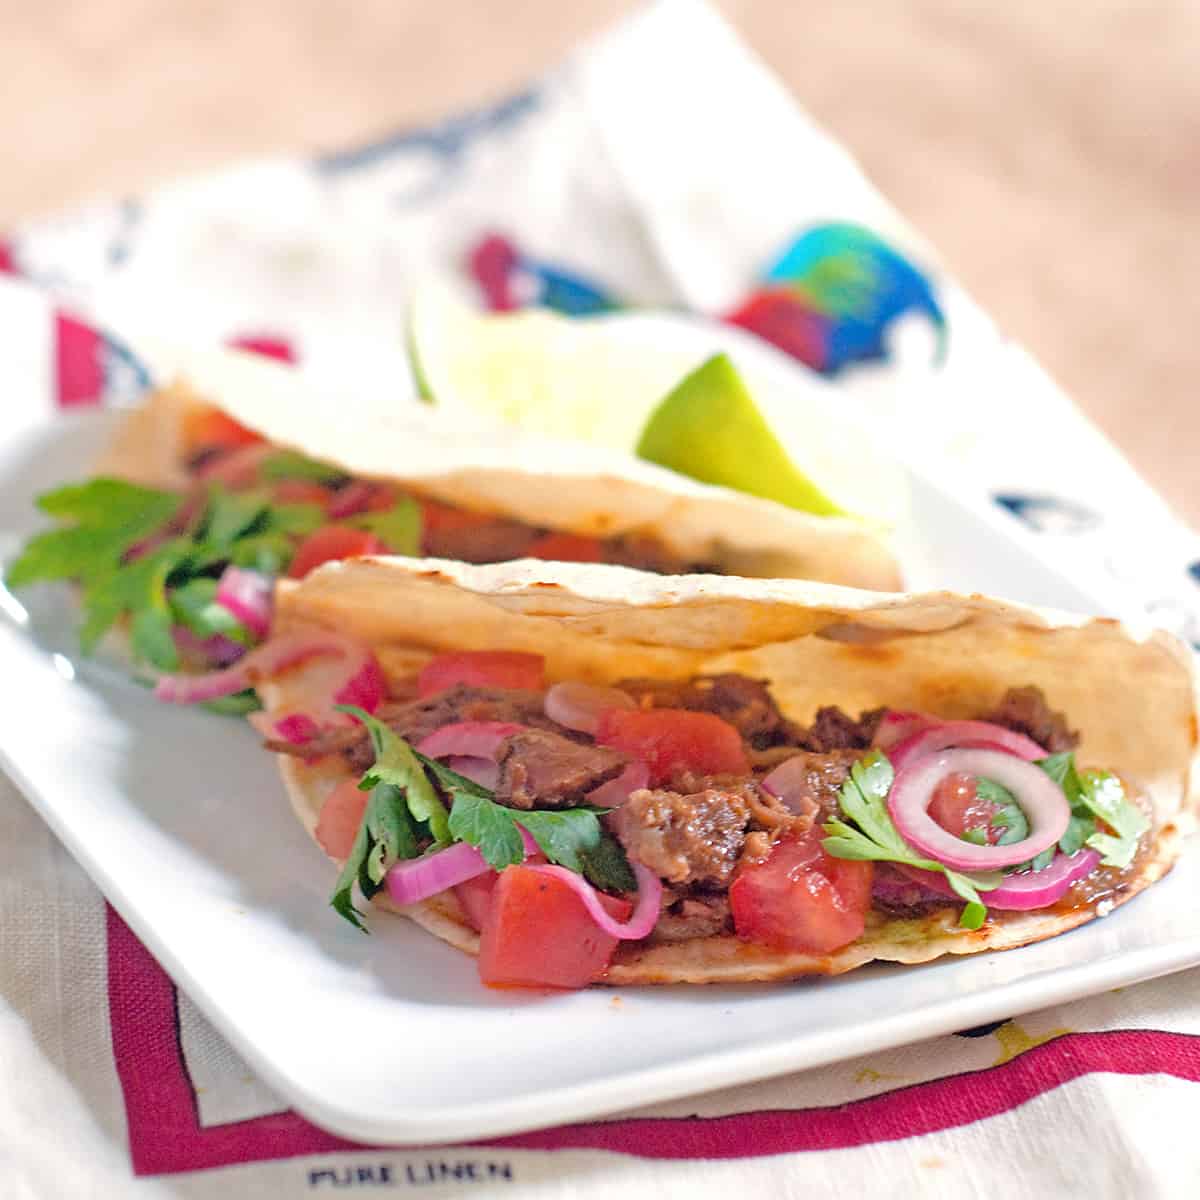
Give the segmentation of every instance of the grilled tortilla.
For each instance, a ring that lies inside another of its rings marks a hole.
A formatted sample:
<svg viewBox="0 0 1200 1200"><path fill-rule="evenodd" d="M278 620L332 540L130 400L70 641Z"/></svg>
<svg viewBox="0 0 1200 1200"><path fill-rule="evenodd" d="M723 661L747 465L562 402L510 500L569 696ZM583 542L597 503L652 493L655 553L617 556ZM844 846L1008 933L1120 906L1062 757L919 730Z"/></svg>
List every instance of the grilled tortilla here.
<svg viewBox="0 0 1200 1200"><path fill-rule="evenodd" d="M850 711L882 706L955 718L988 711L1009 686L1035 684L1079 728L1081 762L1114 768L1153 808L1154 824L1145 849L1112 897L1090 908L993 913L977 932L957 927L959 906L936 907L903 919L872 910L864 936L828 956L781 952L724 934L678 943L621 943L605 981L612 984L743 982L840 973L874 960L912 963L1033 943L1075 927L1130 899L1169 871L1194 823L1200 775L1197 680L1191 650L1164 633L977 596L940 593L884 595L808 583L695 576L659 577L620 568L522 562L480 568L432 560L382 558L330 564L298 584L279 585L276 629L329 628L351 633L373 648L390 678L405 678L437 652L492 649L521 650L544 655L548 678L608 683L632 676L674 679L732 671L766 680L787 717L805 723L820 705L836 704ZM337 757L307 765L294 757L279 760L295 813L312 834L322 802L349 770ZM449 892L402 911L426 929L468 953L478 952L478 937ZM303 666L259 688L270 712L305 694Z"/></svg>
<svg viewBox="0 0 1200 1200"><path fill-rule="evenodd" d="M97 470L150 486L187 486L184 433L188 410L213 406L275 444L336 465L351 475L391 482L428 499L553 530L600 538L645 537L682 563L708 564L722 573L756 577L796 577L880 589L900 587L899 568L881 529L851 517L817 516L722 487L707 485L615 451L502 429L465 430L413 405L367 398L351 390L333 395L318 389L295 370L248 354L229 351L178 357L180 381L154 393L127 417Z"/></svg>

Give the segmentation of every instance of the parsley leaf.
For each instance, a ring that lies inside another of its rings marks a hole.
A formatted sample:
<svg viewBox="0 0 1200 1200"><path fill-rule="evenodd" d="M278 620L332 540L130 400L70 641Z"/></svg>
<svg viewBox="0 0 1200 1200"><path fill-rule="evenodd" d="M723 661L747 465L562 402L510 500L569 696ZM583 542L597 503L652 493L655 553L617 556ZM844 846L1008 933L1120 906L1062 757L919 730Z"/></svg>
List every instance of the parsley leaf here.
<svg viewBox="0 0 1200 1200"><path fill-rule="evenodd" d="M585 808L553 810L526 810L513 813L514 820L527 830L550 860L578 873L584 872L582 856L598 848L601 837L600 823L595 813Z"/></svg>
<svg viewBox="0 0 1200 1200"><path fill-rule="evenodd" d="M880 751L872 751L851 767L850 774L839 794L840 809L855 825L835 818L823 826L828 836L821 842L827 854L844 859L895 862L921 869L943 873L951 887L966 903L959 924L966 929L978 929L986 917L986 908L978 893L999 886L1002 878L999 874L969 875L955 871L933 860L919 857L907 844L896 829L887 810L886 797L895 776L889 760Z"/></svg>
<svg viewBox="0 0 1200 1200"><path fill-rule="evenodd" d="M352 715L365 726L370 736L375 754L375 762L363 777L359 786L363 790L373 789L380 784L390 784L402 790L412 817L427 824L436 845L448 845L451 840L448 815L423 769L423 763L409 745L385 724L358 707L351 705L336 705L337 710Z"/></svg>
<svg viewBox="0 0 1200 1200"><path fill-rule="evenodd" d="M1002 785L990 779L981 777L976 780L976 794L979 799L997 806L989 821L990 826L1004 830L995 841L997 845L1014 844L1028 838L1029 828L1027 817L1012 792Z"/></svg>

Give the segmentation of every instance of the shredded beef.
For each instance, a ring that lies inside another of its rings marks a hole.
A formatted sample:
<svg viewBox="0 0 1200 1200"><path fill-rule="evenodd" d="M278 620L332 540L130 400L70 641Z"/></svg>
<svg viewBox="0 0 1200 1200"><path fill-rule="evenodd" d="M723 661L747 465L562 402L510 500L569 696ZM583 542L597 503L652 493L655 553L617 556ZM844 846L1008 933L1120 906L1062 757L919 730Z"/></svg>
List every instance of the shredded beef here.
<svg viewBox="0 0 1200 1200"><path fill-rule="evenodd" d="M780 711L765 681L733 673L711 676L697 676L688 680L672 681L638 678L624 680L616 685L630 694L641 707L690 709L715 714L734 726L753 747L764 747L788 736L792 728Z"/></svg>
<svg viewBox="0 0 1200 1200"><path fill-rule="evenodd" d="M627 854L672 884L698 884L721 888L727 887L742 849L751 811L744 797L736 791L711 788L697 794L685 795L672 791L644 789L633 792L626 803L614 811L610 821Z"/></svg>
<svg viewBox="0 0 1200 1200"><path fill-rule="evenodd" d="M810 727L798 731L797 744L810 751L825 752L838 750L865 749L870 746L879 723L887 709L881 708L862 712L856 720L837 707L828 706L818 709Z"/></svg>
<svg viewBox="0 0 1200 1200"><path fill-rule="evenodd" d="M613 778L627 765L628 760L624 754L606 747L572 741L559 734L539 729L528 729L505 738L499 758L500 774L495 794L497 802L516 808L556 807L580 801L586 793Z"/></svg>
<svg viewBox="0 0 1200 1200"><path fill-rule="evenodd" d="M732 916L727 895L723 893L711 893L665 889L661 912L651 936L653 942L677 942L719 935L732 931Z"/></svg>
<svg viewBox="0 0 1200 1200"><path fill-rule="evenodd" d="M538 537L538 530L530 525L501 518L496 518L458 525L452 522L442 527L427 527L422 534L423 551L428 555L479 564L507 561L524 556L530 545Z"/></svg>
<svg viewBox="0 0 1200 1200"><path fill-rule="evenodd" d="M859 749L837 749L826 752L798 752L791 757L802 765L792 769L789 779L788 799L791 806L800 810L805 827L836 812L839 792L848 777L851 766L863 756Z"/></svg>
<svg viewBox="0 0 1200 1200"><path fill-rule="evenodd" d="M1051 710L1042 691L1036 685L1009 689L1004 693L996 710L980 719L1000 725L1029 737L1052 754L1074 749L1079 741L1079 734L1069 728L1066 716L1062 713Z"/></svg>

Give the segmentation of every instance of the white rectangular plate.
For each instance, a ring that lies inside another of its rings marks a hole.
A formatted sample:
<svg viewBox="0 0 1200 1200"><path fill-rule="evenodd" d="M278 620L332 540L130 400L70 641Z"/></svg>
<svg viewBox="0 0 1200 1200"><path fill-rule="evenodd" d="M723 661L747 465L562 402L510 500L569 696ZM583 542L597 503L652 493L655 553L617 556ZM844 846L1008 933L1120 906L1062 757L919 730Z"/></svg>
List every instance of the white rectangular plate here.
<svg viewBox="0 0 1200 1200"><path fill-rule="evenodd" d="M38 588L16 601L1 592L0 655L7 697L0 759L42 815L170 974L269 1085L312 1121L348 1137L400 1145L475 1138L555 1124L795 1070L977 1024L1200 963L1200 871L1187 859L1167 880L1110 917L1035 947L914 967L871 966L841 978L786 985L626 990L599 989L550 996L488 991L478 983L473 962L404 921L378 918L368 939L334 916L326 905L332 870L291 815L271 762L249 728L231 720L161 705L115 670L76 658L73 607L64 588ZM914 477L914 529L904 553L912 583L994 591L1037 603L1102 612L1109 606L1057 572L1015 523ZM110 418L99 416L29 433L0 456L0 550L9 554L36 523L30 501L41 490L85 475Z"/></svg>

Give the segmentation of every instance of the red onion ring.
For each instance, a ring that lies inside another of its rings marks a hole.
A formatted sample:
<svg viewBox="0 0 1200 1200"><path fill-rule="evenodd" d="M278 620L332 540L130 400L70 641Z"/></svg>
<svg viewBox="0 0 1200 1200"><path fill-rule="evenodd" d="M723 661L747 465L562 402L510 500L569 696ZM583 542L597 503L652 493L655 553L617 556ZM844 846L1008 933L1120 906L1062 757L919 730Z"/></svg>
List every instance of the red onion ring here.
<svg viewBox="0 0 1200 1200"><path fill-rule="evenodd" d="M197 468L194 472L195 477L206 482L220 482L234 488L248 486L257 480L259 468L264 459L278 452L278 448L268 442L257 442L221 454Z"/></svg>
<svg viewBox="0 0 1200 1200"><path fill-rule="evenodd" d="M881 718L871 742L872 747L886 751L918 733L942 723L939 719L917 711L888 710Z"/></svg>
<svg viewBox="0 0 1200 1200"><path fill-rule="evenodd" d="M991 871L1027 861L1057 843L1067 828L1071 810L1062 789L1042 770L1019 757L989 749L955 749L921 758L897 770L887 801L889 813L900 835L922 854L959 871ZM927 811L938 785L948 774L959 773L995 780L1013 792L1027 817L1030 833L1024 840L1006 845L978 845L964 841L937 824Z"/></svg>
<svg viewBox="0 0 1200 1200"><path fill-rule="evenodd" d="M618 776L597 787L586 795L586 799L589 803L597 806L615 808L626 802L632 792L646 788L649 783L649 769L645 761L635 760L628 764Z"/></svg>
<svg viewBox="0 0 1200 1200"><path fill-rule="evenodd" d="M492 869L478 848L463 841L428 855L396 863L390 868L385 877L385 886L390 898L400 905L410 905L435 895ZM526 858L541 854L541 850L527 830L520 828Z"/></svg>
<svg viewBox="0 0 1200 1200"><path fill-rule="evenodd" d="M431 758L457 756L496 760L506 739L513 734L523 731L526 726L509 722L481 721L454 722L441 727L421 740L416 747L419 752Z"/></svg>
<svg viewBox="0 0 1200 1200"><path fill-rule="evenodd" d="M265 638L269 630L273 606L273 579L260 572L231 565L225 568L219 580L215 600L229 611L257 638Z"/></svg>
<svg viewBox="0 0 1200 1200"><path fill-rule="evenodd" d="M566 728L594 736L597 730L600 713L608 709L632 709L636 707L635 699L620 689L595 685L579 681L564 681L555 684L548 690L544 699L544 712L547 717Z"/></svg>
<svg viewBox="0 0 1200 1200"><path fill-rule="evenodd" d="M663 886L658 876L637 861L631 860L630 864L638 881L638 899L630 919L623 923L615 921L601 905L593 888L583 877L564 867L551 865L536 865L528 869L558 878L571 887L583 902L589 914L600 928L610 936L623 940L638 940L649 935L657 922L660 911Z"/></svg>
<svg viewBox="0 0 1200 1200"><path fill-rule="evenodd" d="M1047 751L1026 736L988 722L963 720L941 723L908 737L888 752L889 759L897 771L920 757L948 748L983 748L1003 751L1020 759L1030 762L1047 757Z"/></svg>
<svg viewBox="0 0 1200 1200"><path fill-rule="evenodd" d="M1049 865L1042 870L1010 874L1000 887L979 894L989 908L1006 911L1024 911L1043 908L1058 901L1074 883L1090 874L1100 862L1101 855L1096 850L1083 849L1070 856L1058 852ZM895 863L896 869L915 883L939 896L960 900L941 873L930 872Z"/></svg>
<svg viewBox="0 0 1200 1200"><path fill-rule="evenodd" d="M347 724L351 719L332 708L337 703L355 702L372 712L385 697L383 672L370 651L350 639L330 633L296 633L271 639L249 653L236 664L223 670L200 675L180 674L159 676L154 689L155 697L169 703L198 703L237 693L300 663L322 656L342 656L346 662L331 685L332 701L315 706L310 715L320 724Z"/></svg>
<svg viewBox="0 0 1200 1200"><path fill-rule="evenodd" d="M208 637L200 637L185 626L175 625L171 630L173 639L181 653L207 667L224 667L236 662L248 652L246 647L221 634L214 634Z"/></svg>

